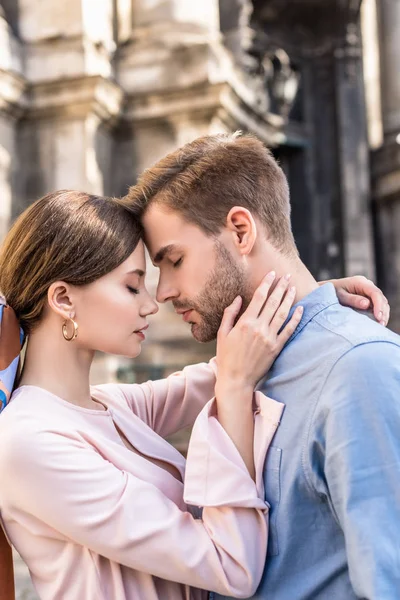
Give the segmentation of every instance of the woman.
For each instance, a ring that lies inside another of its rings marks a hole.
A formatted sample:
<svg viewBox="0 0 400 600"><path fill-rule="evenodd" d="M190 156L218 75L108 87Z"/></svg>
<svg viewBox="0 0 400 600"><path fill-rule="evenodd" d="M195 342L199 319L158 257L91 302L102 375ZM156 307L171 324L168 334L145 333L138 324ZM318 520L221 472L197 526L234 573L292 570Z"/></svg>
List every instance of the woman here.
<svg viewBox="0 0 400 600"><path fill-rule="evenodd" d="M263 499L261 476L266 451L280 417L283 406L253 390L299 322L302 313L298 309L280 333L295 296L286 279L279 282L270 296L281 304L281 310L274 315L267 297L274 278L266 278L238 323L233 325L241 305L238 298L226 312L218 336L218 374L215 381L215 364L191 366L163 381L137 385L108 385L89 388L89 371L95 350L133 357L139 354L147 325L146 318L158 310L144 286L145 261L139 223L112 200L73 192L57 192L39 200L19 218L6 239L0 258L0 288L10 306L2 309L3 320L0 342L9 377L15 370L15 348L19 349L20 336L19 323L28 337L24 369L17 388L0 418L0 512L4 530L29 567L40 599L159 599L207 598L206 589L243 598L253 594L261 576L266 548L268 508ZM184 459L161 438L195 421L184 478ZM204 506L201 520L192 506ZM8 389L3 385L3 403L7 403Z"/></svg>

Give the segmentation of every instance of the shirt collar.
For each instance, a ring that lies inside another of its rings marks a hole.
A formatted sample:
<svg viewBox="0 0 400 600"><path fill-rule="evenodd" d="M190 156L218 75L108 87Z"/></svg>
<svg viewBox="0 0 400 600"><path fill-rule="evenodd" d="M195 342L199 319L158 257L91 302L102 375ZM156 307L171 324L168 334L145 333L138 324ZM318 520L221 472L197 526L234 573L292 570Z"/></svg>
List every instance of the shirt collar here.
<svg viewBox="0 0 400 600"><path fill-rule="evenodd" d="M327 283L320 286L303 298L293 306L287 318L283 327L287 324L298 306L303 306L304 311L300 322L286 344L290 343L304 328L317 314L328 307L339 303L334 285L331 283Z"/></svg>

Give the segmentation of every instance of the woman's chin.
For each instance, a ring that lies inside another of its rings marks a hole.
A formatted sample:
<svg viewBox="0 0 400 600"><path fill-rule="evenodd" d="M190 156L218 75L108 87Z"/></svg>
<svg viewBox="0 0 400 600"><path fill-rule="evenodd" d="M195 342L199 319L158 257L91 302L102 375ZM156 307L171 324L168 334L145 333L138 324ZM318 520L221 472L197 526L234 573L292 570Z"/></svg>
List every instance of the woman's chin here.
<svg viewBox="0 0 400 600"><path fill-rule="evenodd" d="M128 350L124 349L126 350L119 355L124 356L127 358L135 358L141 354L142 349L142 345L140 342L133 348Z"/></svg>
<svg viewBox="0 0 400 600"><path fill-rule="evenodd" d="M125 346L121 347L117 347L109 348L111 347L97 350L103 353L116 356L133 359L139 356L142 350L141 344L139 341L138 343L130 345L130 347Z"/></svg>
<svg viewBox="0 0 400 600"><path fill-rule="evenodd" d="M120 351L121 352L115 352L112 354L126 358L133 359L137 357L141 354L141 347L139 346L138 348L130 350L125 349Z"/></svg>

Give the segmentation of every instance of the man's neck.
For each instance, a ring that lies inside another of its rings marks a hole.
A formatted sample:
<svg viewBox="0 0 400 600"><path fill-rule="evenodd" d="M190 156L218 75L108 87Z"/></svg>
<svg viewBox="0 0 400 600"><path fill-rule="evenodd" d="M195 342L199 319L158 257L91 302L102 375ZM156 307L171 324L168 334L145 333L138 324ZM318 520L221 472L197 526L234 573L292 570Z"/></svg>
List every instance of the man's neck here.
<svg viewBox="0 0 400 600"><path fill-rule="evenodd" d="M319 287L318 283L304 264L299 258L295 257L294 258L283 256L279 252L272 262L271 260L266 261L260 260L258 264L252 269L252 277L254 289L258 286L262 279L269 271L274 270L276 274L275 282L287 274L291 274L290 285L295 286L296 290L295 303L299 302L313 291Z"/></svg>

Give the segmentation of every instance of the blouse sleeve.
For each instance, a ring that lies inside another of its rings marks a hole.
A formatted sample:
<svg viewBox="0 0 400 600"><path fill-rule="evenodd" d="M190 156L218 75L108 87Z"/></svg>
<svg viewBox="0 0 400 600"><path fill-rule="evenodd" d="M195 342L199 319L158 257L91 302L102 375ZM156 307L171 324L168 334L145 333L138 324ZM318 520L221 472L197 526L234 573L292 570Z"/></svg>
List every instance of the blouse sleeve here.
<svg viewBox="0 0 400 600"><path fill-rule="evenodd" d="M97 397L103 397L107 403L107 396L120 396L122 401L126 403L133 412L137 416L162 437L166 437L194 423L195 419L208 401L213 397L216 377L216 363L215 358L208 363L201 363L186 367L181 371L175 373L164 379L151 381L141 384L108 384L95 387Z"/></svg>
<svg viewBox="0 0 400 600"><path fill-rule="evenodd" d="M257 587L263 571L268 535L268 506L265 502L262 481L262 467L267 449L274 434L283 406L257 393L258 407L255 413L255 452L257 483L252 480L236 448L215 417L214 401L209 402L197 419L190 443L185 491L186 502L205 507L200 521L187 512L182 511L156 487L117 468L77 437L52 431L38 432L34 435L19 436L15 443L8 444L0 462L0 477L7 494L2 504L12 518L18 518L22 511L53 528L63 539L67 538L115 562L160 578L243 598L251 596Z"/></svg>

